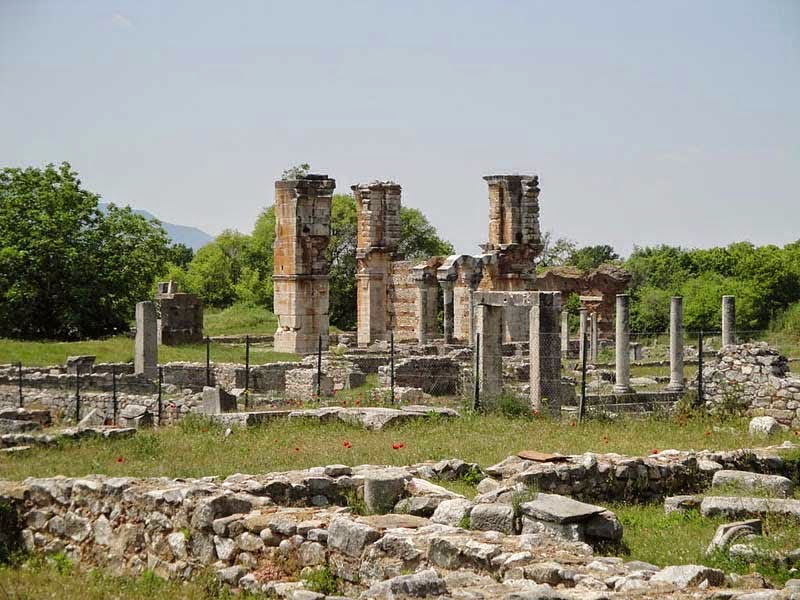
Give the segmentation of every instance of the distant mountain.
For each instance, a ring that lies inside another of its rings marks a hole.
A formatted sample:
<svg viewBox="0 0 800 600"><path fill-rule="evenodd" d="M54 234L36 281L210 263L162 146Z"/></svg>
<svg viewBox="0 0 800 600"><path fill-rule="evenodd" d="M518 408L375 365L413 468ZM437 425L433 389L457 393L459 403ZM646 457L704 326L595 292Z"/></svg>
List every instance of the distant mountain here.
<svg viewBox="0 0 800 600"><path fill-rule="evenodd" d="M214 240L213 236L195 227L176 224L161 221L161 224L173 242L183 244L191 248L195 251L206 244ZM151 220L159 218L145 210L132 208L133 212ZM100 203L100 209L104 211L108 203Z"/></svg>

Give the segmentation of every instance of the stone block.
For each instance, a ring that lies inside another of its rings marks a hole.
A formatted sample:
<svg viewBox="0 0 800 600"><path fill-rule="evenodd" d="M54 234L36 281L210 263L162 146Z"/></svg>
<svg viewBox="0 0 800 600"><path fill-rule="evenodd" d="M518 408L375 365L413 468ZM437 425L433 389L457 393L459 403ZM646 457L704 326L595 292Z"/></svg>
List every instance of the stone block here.
<svg viewBox="0 0 800 600"><path fill-rule="evenodd" d="M237 412L237 407L236 396L230 394L220 387L209 387L207 386L203 388L203 401L202 412L206 414L216 414L232 412Z"/></svg>
<svg viewBox="0 0 800 600"><path fill-rule="evenodd" d="M80 374L87 374L92 372L93 366L97 356L91 355L79 355L77 356L69 356L66 361L65 365L67 374L73 375Z"/></svg>
<svg viewBox="0 0 800 600"><path fill-rule="evenodd" d="M713 475L712 486L732 486L748 490L760 490L767 493L772 496L786 498L791 497L794 491L794 483L789 479L785 477L777 475L769 475L744 471L726 470L720 470Z"/></svg>

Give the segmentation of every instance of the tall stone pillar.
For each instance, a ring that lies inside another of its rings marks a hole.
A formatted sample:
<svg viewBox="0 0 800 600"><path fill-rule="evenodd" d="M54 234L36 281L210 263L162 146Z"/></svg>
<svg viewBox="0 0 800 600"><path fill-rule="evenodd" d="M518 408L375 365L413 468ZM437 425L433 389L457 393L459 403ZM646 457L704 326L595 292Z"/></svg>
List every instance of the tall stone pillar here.
<svg viewBox="0 0 800 600"><path fill-rule="evenodd" d="M633 393L633 389L630 385L630 355L629 351L630 339L630 296L627 294L616 294L616 382L613 389L615 394L624 394Z"/></svg>
<svg viewBox="0 0 800 600"><path fill-rule="evenodd" d="M598 359L598 346L599 342L598 335L598 315L595 311L590 314L590 360L592 364L596 364Z"/></svg>
<svg viewBox="0 0 800 600"><path fill-rule="evenodd" d="M309 354L317 351L320 335L323 349L328 347L329 314L329 266L326 255L330 234L331 201L336 182L325 175L309 174L294 180L275 181L276 238L274 245L274 302L278 325L274 342L275 351L302 354Z"/></svg>
<svg viewBox="0 0 800 600"><path fill-rule="evenodd" d="M425 280L416 280L417 290L417 301L416 305L417 313L417 325L416 330L418 343L421 345L427 344L428 334L427 328L428 302L428 287Z"/></svg>
<svg viewBox="0 0 800 600"><path fill-rule="evenodd" d="M490 405L502 394L502 346L503 334L502 330L503 314L503 307L478 304L475 308L477 333L480 334L479 347L478 373L481 404L485 406Z"/></svg>
<svg viewBox="0 0 800 600"><path fill-rule="evenodd" d="M376 181L368 184L360 184L351 186L356 203L357 217L357 337L359 346L367 346L375 342L388 339L387 306L390 263L400 239L401 186L389 181Z"/></svg>
<svg viewBox="0 0 800 600"><path fill-rule="evenodd" d="M551 413L556 414L560 412L561 396L560 392L561 382L561 336L559 332L559 313L561 309L560 292L535 292L533 305L530 310L530 383L531 405L534 410L542 410L546 400Z"/></svg>
<svg viewBox="0 0 800 600"><path fill-rule="evenodd" d="M155 305L152 301L137 302L135 311L136 323L134 370L135 374L142 374L148 378L155 379L158 375L158 337L157 318Z"/></svg>
<svg viewBox="0 0 800 600"><path fill-rule="evenodd" d="M582 365L584 354L587 349L585 348L587 337L588 321L588 310L585 308L581 308L579 312L579 361Z"/></svg>
<svg viewBox="0 0 800 600"><path fill-rule="evenodd" d="M736 345L735 326L735 296L731 295L724 295L722 298L722 346Z"/></svg>
<svg viewBox="0 0 800 600"><path fill-rule="evenodd" d="M568 354L569 346L569 314L567 310L563 308L561 315L561 351L562 355L566 358Z"/></svg>
<svg viewBox="0 0 800 600"><path fill-rule="evenodd" d="M685 390L684 377L683 344L683 320L682 297L671 297L670 310L670 381L667 387L667 391L680 392Z"/></svg>
<svg viewBox="0 0 800 600"><path fill-rule="evenodd" d="M441 280L440 282L443 292L443 318L444 340L445 344L452 344L454 341L454 285L453 281L447 280Z"/></svg>

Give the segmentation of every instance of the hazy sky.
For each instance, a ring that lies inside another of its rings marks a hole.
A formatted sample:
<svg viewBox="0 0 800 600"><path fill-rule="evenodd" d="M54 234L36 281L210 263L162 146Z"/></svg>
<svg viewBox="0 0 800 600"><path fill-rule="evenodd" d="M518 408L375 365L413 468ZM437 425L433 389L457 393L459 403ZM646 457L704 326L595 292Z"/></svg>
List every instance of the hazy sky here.
<svg viewBox="0 0 800 600"><path fill-rule="evenodd" d="M513 2L426 1L230 2L0 0L0 166L38 165L69 160L87 187L109 201L149 210L165 220L195 226L214 234L227 227L249 232L260 209L273 202L273 182L288 165L304 162L336 179L339 193L357 182L388 178L403 184L403 204L420 208L460 252L474 252L487 237L487 188L481 176L492 173L534 173L540 176L541 227L586 243L610 243L625 254L635 245L666 243L701 247L748 239L756 243L785 243L800 237L800 0Z"/></svg>

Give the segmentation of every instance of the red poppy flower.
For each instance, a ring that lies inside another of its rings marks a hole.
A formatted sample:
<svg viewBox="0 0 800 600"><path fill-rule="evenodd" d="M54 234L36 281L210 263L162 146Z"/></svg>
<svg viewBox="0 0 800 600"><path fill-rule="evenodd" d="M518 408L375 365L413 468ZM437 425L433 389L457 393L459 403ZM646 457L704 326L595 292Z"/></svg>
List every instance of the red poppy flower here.
<svg viewBox="0 0 800 600"><path fill-rule="evenodd" d="M652 449L651 453L654 454L658 454L659 452L660 451L656 448Z"/></svg>
<svg viewBox="0 0 800 600"><path fill-rule="evenodd" d="M361 405L361 401L362 400L358 399L355 402L356 407Z"/></svg>
<svg viewBox="0 0 800 600"><path fill-rule="evenodd" d="M571 427L575 427L576 425L576 421L572 421L570 424Z"/></svg>
<svg viewBox="0 0 800 600"><path fill-rule="evenodd" d="M300 450L300 448L299 447L295 447L294 451L295 450L297 452L301 451Z"/></svg>
<svg viewBox="0 0 800 600"><path fill-rule="evenodd" d="M401 449L404 447L404 443L393 443L392 445L392 449L397 450Z"/></svg>
<svg viewBox="0 0 800 600"><path fill-rule="evenodd" d="M344 399L341 403L342 407L346 407L347 405L346 399L345 401Z"/></svg>
<svg viewBox="0 0 800 600"><path fill-rule="evenodd" d="M352 444L348 441L344 441L343 444L344 447L348 449L352 448Z"/></svg>
<svg viewBox="0 0 800 600"><path fill-rule="evenodd" d="M121 456L118 456L116 460L117 463L122 463L124 460L125 459Z"/></svg>
<svg viewBox="0 0 800 600"><path fill-rule="evenodd" d="M705 433L706 436L711 436L711 431L707 430Z"/></svg>

